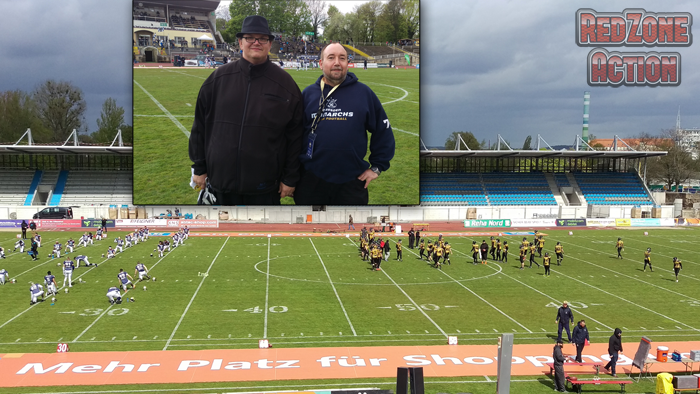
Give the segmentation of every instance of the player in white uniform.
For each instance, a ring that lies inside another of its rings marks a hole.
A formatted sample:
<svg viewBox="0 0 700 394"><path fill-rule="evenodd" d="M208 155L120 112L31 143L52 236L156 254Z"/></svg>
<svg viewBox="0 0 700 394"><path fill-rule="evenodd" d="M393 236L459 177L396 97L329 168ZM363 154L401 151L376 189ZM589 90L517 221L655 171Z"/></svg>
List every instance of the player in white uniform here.
<svg viewBox="0 0 700 394"><path fill-rule="evenodd" d="M115 256L115 251L110 245L107 252L107 258L114 258Z"/></svg>
<svg viewBox="0 0 700 394"><path fill-rule="evenodd" d="M164 242L165 247L168 251L169 253L171 250L170 241L166 239Z"/></svg>
<svg viewBox="0 0 700 394"><path fill-rule="evenodd" d="M53 255L54 253L55 258L60 258L61 252L61 247L62 245L57 241L54 246Z"/></svg>
<svg viewBox="0 0 700 394"><path fill-rule="evenodd" d="M122 299L121 298L121 294L118 287L110 287L106 295L108 297L110 304L121 304Z"/></svg>
<svg viewBox="0 0 700 394"><path fill-rule="evenodd" d="M83 245L81 246L87 247L88 237L87 238L87 233L84 233L81 237L78 243L78 247L79 246Z"/></svg>
<svg viewBox="0 0 700 394"><path fill-rule="evenodd" d="M123 239L122 241L121 237L117 237L117 239L115 239L116 244L117 242L116 250L121 253L122 251L123 253Z"/></svg>
<svg viewBox="0 0 700 394"><path fill-rule="evenodd" d="M185 239L188 239L189 237L189 230L188 226L185 226L183 230Z"/></svg>
<svg viewBox="0 0 700 394"><path fill-rule="evenodd" d="M67 242L66 249L66 254L71 253L72 255L75 246L75 242L74 241L71 237Z"/></svg>
<svg viewBox="0 0 700 394"><path fill-rule="evenodd" d="M46 276L44 276L44 280L47 287L47 295L56 295L57 293L57 286L54 275L52 275L51 271L48 271Z"/></svg>
<svg viewBox="0 0 700 394"><path fill-rule="evenodd" d="M125 247L127 247L127 248L132 246L132 238L131 234L127 234L125 237Z"/></svg>
<svg viewBox="0 0 700 394"><path fill-rule="evenodd" d="M93 241L94 236L93 236L92 232L89 232L87 238L88 236L88 243L89 241L90 245L94 245L94 239Z"/></svg>
<svg viewBox="0 0 700 394"><path fill-rule="evenodd" d="M102 238L102 236L103 232L101 228L98 228L96 231L96 236L95 236L97 240L101 240Z"/></svg>
<svg viewBox="0 0 700 394"><path fill-rule="evenodd" d="M4 285L7 280L8 278L9 280L9 275L8 271L4 269L0 269L0 285Z"/></svg>
<svg viewBox="0 0 700 394"><path fill-rule="evenodd" d="M132 282L133 278L127 273L122 269L120 269L120 271L117 276L124 291L126 291L129 284L131 284L132 288L132 289L136 287L135 286Z"/></svg>
<svg viewBox="0 0 700 394"><path fill-rule="evenodd" d="M72 287L72 275L75 268L74 262L69 258L71 257L67 257L65 261L64 259L63 266L64 279L63 282L63 287L65 287L66 283L67 280L68 282L68 287Z"/></svg>
<svg viewBox="0 0 700 394"><path fill-rule="evenodd" d="M13 252L17 250L18 249L20 249L20 253L23 253L25 244L22 238L15 242L15 247L13 251Z"/></svg>
<svg viewBox="0 0 700 394"><path fill-rule="evenodd" d="M44 299L44 295L43 286L40 284L36 284L32 282L30 285L30 292L31 298L30 305L33 305L38 302L38 298L41 297L42 302Z"/></svg>
<svg viewBox="0 0 700 394"><path fill-rule="evenodd" d="M180 242L180 237L179 233L174 233L172 237L173 241L173 248L175 248L179 246Z"/></svg>
<svg viewBox="0 0 700 394"><path fill-rule="evenodd" d="M41 247L41 235L35 232L34 239L37 243L37 247Z"/></svg>
<svg viewBox="0 0 700 394"><path fill-rule="evenodd" d="M79 269L81 261L82 263L83 261L86 267L93 266L97 266L97 264L94 264L90 263L88 257L84 255L77 255L79 256L75 256L75 265L77 269L78 267Z"/></svg>
<svg viewBox="0 0 700 394"><path fill-rule="evenodd" d="M137 262L135 269L135 277L137 273L139 277L139 280L143 280L145 278L150 281L150 277L148 274L148 270L146 266L142 263L138 261Z"/></svg>
<svg viewBox="0 0 700 394"><path fill-rule="evenodd" d="M157 248L158 249L159 257L161 257L162 258L164 253L165 247L165 243L164 245L163 241L160 241Z"/></svg>
<svg viewBox="0 0 700 394"><path fill-rule="evenodd" d="M144 227L144 240L148 240L150 233L149 229L147 228L149 227Z"/></svg>
<svg viewBox="0 0 700 394"><path fill-rule="evenodd" d="M4 247L3 249L0 245L0 258L5 259L6 257L5 258L5 254Z"/></svg>

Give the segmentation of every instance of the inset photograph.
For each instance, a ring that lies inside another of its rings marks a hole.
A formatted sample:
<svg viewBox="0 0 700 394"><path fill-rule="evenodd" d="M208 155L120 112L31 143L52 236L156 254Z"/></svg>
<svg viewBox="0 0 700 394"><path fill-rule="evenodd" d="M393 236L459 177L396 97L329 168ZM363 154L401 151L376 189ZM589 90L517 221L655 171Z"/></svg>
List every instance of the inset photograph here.
<svg viewBox="0 0 700 394"><path fill-rule="evenodd" d="M419 85L420 51L418 2L388 2L366 1L287 2L271 1L254 14L237 2L201 1L133 2L134 158L134 205L206 204L211 205L417 205L419 201Z"/></svg>

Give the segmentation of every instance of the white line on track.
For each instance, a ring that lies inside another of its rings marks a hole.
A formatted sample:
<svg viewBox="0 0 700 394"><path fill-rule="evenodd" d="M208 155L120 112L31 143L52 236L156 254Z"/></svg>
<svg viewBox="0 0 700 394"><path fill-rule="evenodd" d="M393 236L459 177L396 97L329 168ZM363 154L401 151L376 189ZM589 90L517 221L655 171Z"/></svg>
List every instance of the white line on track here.
<svg viewBox="0 0 700 394"><path fill-rule="evenodd" d="M328 271L327 270L324 262L310 237L309 239L321 263L330 283L343 312L352 331L354 336L358 336L351 322L337 291Z"/></svg>
<svg viewBox="0 0 700 394"><path fill-rule="evenodd" d="M265 302L264 329L263 338L267 338L268 318L269 291L269 284L270 274L269 276L270 268L270 257L271 237L268 237L267 254L267 262L266 279L266 283Z"/></svg>
<svg viewBox="0 0 700 394"><path fill-rule="evenodd" d="M134 84L138 86L166 115L189 139L190 133L171 113L162 105L140 84L134 79Z"/></svg>
<svg viewBox="0 0 700 394"><path fill-rule="evenodd" d="M212 261L206 272L206 275L202 276L200 283L187 306L184 311L179 320L177 324L166 343L163 350L167 350L167 349L171 342L185 316L207 277L213 265L224 248L230 238L231 237L227 237L224 243Z"/></svg>

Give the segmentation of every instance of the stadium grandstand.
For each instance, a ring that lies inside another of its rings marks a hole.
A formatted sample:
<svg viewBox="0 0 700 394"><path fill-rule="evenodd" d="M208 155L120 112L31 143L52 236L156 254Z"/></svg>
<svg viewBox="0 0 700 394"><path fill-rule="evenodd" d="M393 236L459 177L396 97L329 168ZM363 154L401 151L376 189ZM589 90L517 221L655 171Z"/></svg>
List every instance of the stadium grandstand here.
<svg viewBox="0 0 700 394"><path fill-rule="evenodd" d="M625 144L626 148L605 150L594 150L578 136L576 145L567 149L555 150L545 143L546 147L540 148L541 137L535 150L513 150L505 144L499 144L495 150L433 150L421 150L421 205L432 206L505 206L582 207L595 206L648 207L664 204L666 201L656 201L647 186L645 178L646 159L667 154L662 151L637 151Z"/></svg>
<svg viewBox="0 0 700 394"><path fill-rule="evenodd" d="M48 144L38 144L33 141L30 128L20 139L13 144L0 145L0 185L0 205L18 206L99 205L130 205L132 201L132 172L133 168L132 147L124 145L119 131L110 146L79 143L75 130L64 143Z"/></svg>
<svg viewBox="0 0 700 394"><path fill-rule="evenodd" d="M194 0L174 1L159 1L135 2L133 8L133 60L141 65L153 65L173 63L174 59L183 59L182 66L199 66L204 64L203 56L210 56L219 62L223 62L224 58L235 59L239 54L236 42L226 43L220 31L216 30L216 10L221 0ZM351 62L363 64L366 59L368 68L380 68L393 66L404 67L412 67L420 62L420 49L419 40L403 39L396 43L382 42L357 42L347 41L342 43L348 51ZM270 50L270 59L274 61L283 61L286 67L298 67L298 61L317 61L322 47L328 42L319 42L314 37L304 36L295 37L283 32L272 32L275 37Z"/></svg>

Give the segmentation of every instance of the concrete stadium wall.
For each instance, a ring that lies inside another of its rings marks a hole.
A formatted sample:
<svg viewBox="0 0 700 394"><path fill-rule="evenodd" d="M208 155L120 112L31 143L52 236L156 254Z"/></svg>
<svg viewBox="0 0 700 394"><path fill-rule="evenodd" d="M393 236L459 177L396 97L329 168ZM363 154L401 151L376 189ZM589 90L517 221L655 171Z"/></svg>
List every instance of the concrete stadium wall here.
<svg viewBox="0 0 700 394"><path fill-rule="evenodd" d="M365 223L371 216L378 221L381 216L388 216L392 222L407 223L405 222L459 221L467 219L467 207L411 207L389 206L349 207L328 207L326 211L314 212L310 206L232 207L178 206L182 214L192 214L194 218L211 219L218 219L222 221L260 223L295 223L299 220L305 224L309 214L313 223L347 223L349 215L352 215L356 223ZM587 207L552 207L476 207L476 219L522 219L551 218L570 219L587 217ZM0 206L0 219L31 219L33 215L45 206ZM109 206L84 206L73 208L74 219L87 218L110 218ZM631 218L631 210L634 206L610 206L607 218ZM176 206L145 206L146 218L154 218L169 211L174 212ZM661 218L673 218L673 206L661 206ZM127 219L119 209L116 219Z"/></svg>

